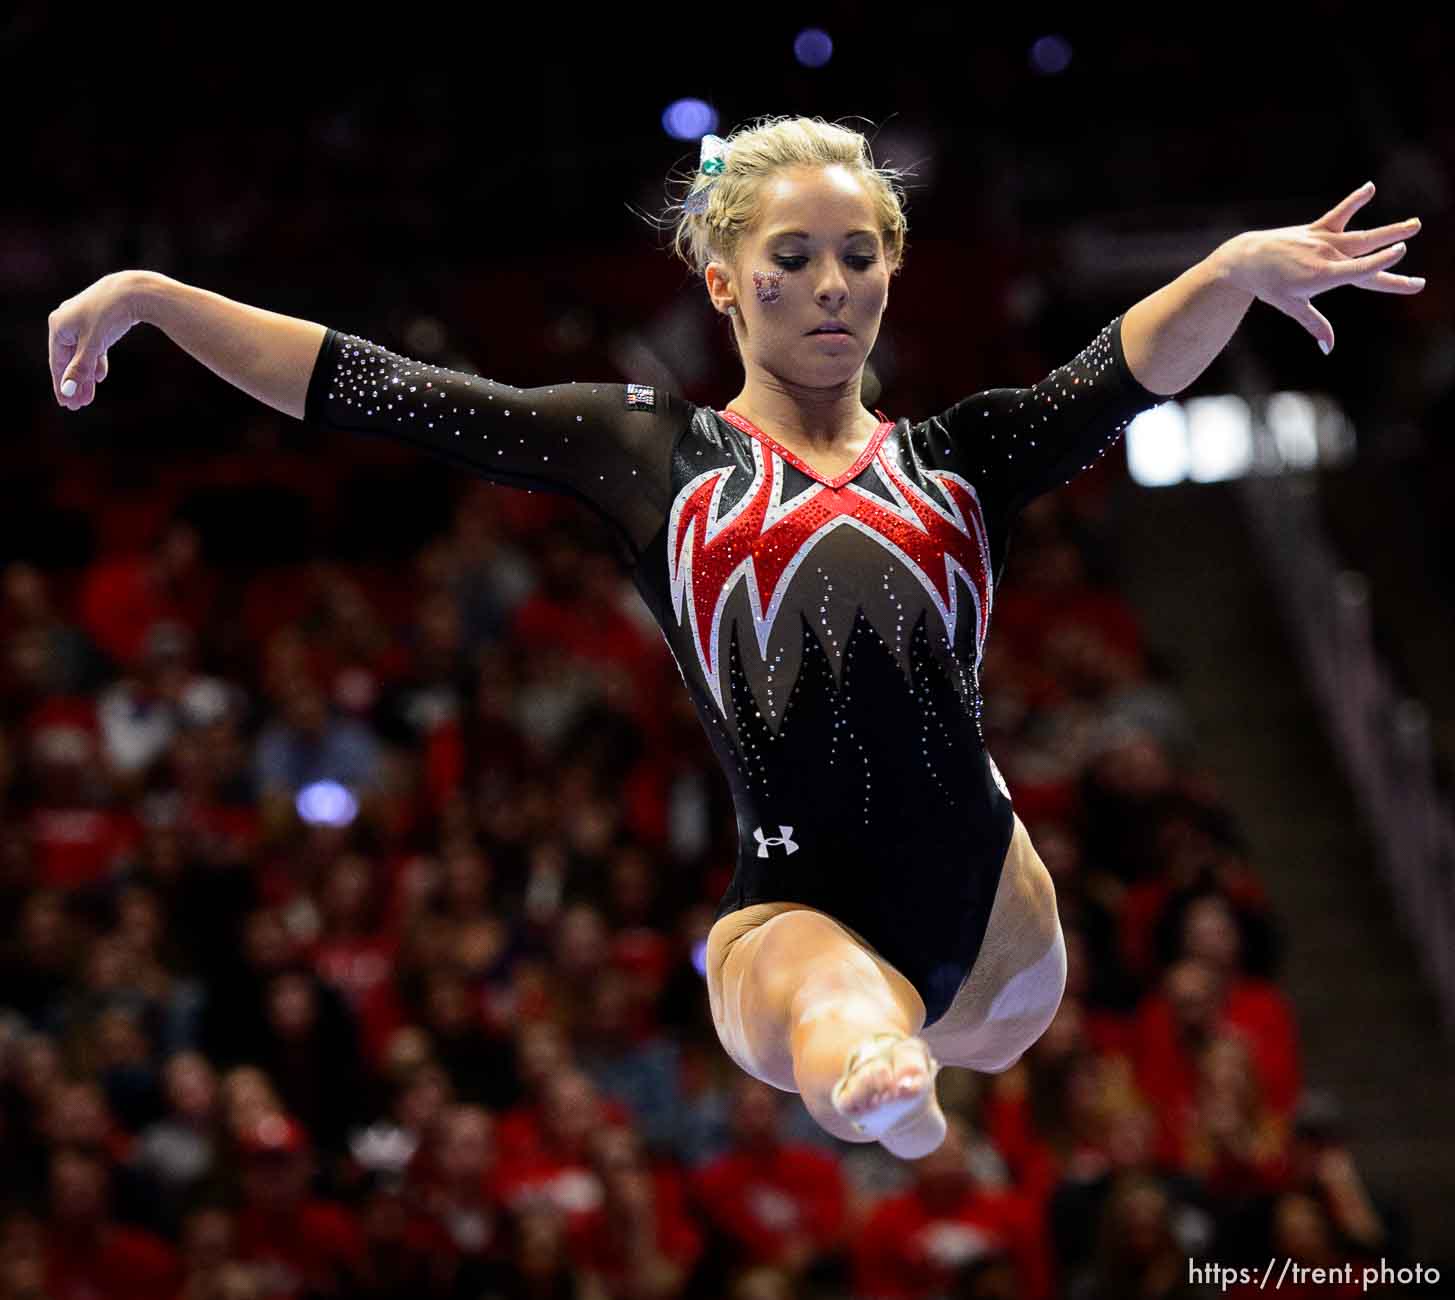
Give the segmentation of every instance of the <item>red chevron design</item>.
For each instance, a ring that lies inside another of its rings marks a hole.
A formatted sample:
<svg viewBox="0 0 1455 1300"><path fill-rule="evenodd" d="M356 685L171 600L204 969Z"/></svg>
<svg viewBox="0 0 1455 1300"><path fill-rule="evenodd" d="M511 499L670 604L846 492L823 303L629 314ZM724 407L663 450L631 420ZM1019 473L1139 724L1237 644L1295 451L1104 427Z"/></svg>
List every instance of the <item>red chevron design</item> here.
<svg viewBox="0 0 1455 1300"><path fill-rule="evenodd" d="M719 515L722 493L733 466L708 470L685 485L672 505L668 529L669 579L674 611L682 622L684 595L690 595L692 639L705 677L721 710L723 705L718 666L722 611L737 580L746 581L760 652L766 657L771 628L794 572L818 540L837 526L850 526L871 537L914 573L941 614L947 635L953 643L959 597L954 573L964 574L976 606L976 658L978 663L989 623L993 594L988 539L977 495L965 478L947 471L930 471L951 505L946 510L898 470L882 446L872 463L899 504L895 507L850 483L837 488L818 483L782 504L783 462L776 452L751 439L756 474L748 492L724 515Z"/></svg>

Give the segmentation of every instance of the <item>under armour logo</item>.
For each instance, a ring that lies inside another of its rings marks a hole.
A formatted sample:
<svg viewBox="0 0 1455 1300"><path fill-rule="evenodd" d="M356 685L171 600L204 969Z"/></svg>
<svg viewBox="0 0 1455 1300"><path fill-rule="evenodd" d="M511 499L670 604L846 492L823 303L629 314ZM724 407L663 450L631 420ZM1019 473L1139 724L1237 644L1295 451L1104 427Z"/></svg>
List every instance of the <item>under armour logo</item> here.
<svg viewBox="0 0 1455 1300"><path fill-rule="evenodd" d="M769 856L768 849L770 845L783 845L789 855L795 852L799 847L791 838L793 827L784 825L779 825L779 836L765 837L762 827L755 827L753 834L759 845L757 857L764 858Z"/></svg>

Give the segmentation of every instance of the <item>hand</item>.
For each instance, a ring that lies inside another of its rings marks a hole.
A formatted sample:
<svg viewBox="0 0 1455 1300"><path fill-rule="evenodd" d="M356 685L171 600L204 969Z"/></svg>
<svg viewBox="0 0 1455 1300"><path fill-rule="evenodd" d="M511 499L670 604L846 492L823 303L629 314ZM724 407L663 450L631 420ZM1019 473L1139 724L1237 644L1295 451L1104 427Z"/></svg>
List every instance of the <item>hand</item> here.
<svg viewBox="0 0 1455 1300"><path fill-rule="evenodd" d="M128 271L106 275L78 294L60 304L49 316L48 354L54 393L59 404L70 411L82 408L94 399L96 385L108 375L107 351L139 321L134 304L135 279ZM72 380L75 386L68 396L62 386Z"/></svg>
<svg viewBox="0 0 1455 1300"><path fill-rule="evenodd" d="M1402 258L1407 248L1403 242L1389 243L1417 234L1421 224L1418 218L1365 231L1345 231L1346 222L1375 194L1371 181L1311 224L1242 234L1225 244L1231 282L1301 323L1327 353L1333 349L1334 335L1331 324L1310 302L1312 296L1347 283L1381 292L1413 294L1424 288L1424 278L1389 274L1386 269Z"/></svg>
<svg viewBox="0 0 1455 1300"><path fill-rule="evenodd" d="M1324 1187L1346 1186L1361 1186L1356 1166L1351 1154L1346 1148L1339 1146L1330 1146L1321 1151L1315 1162L1314 1168L1315 1176Z"/></svg>

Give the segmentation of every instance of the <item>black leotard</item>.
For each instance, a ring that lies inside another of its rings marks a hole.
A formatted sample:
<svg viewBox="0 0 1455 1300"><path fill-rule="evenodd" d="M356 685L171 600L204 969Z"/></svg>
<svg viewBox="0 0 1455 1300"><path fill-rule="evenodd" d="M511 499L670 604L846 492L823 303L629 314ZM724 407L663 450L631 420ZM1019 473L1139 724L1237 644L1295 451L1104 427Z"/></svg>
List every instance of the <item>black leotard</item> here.
<svg viewBox="0 0 1455 1300"><path fill-rule="evenodd" d="M1132 416L1164 400L1137 382L1124 362L1118 315L1079 355L1030 388L993 388L967 397L931 419L883 421L854 465L832 480L823 478L746 421L644 384L570 382L526 389L410 359L354 335L328 330L308 389L304 419L321 427L390 435L461 464L495 482L573 495L607 519L631 555L633 582L661 627L733 791L739 830L738 863L718 916L755 902L794 901L820 908L856 930L915 985L932 1023L944 1013L979 951L1013 826L1010 796L984 745L977 672L1013 520L1025 503L1073 478L1114 444Z"/></svg>

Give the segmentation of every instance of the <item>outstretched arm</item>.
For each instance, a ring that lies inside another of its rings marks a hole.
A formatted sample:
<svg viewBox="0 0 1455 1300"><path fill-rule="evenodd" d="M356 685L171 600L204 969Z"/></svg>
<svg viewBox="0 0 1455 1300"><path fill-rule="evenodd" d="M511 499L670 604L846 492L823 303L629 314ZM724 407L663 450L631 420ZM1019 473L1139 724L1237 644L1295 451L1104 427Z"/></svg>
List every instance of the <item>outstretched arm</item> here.
<svg viewBox="0 0 1455 1300"><path fill-rule="evenodd" d="M926 465L960 474L973 484L982 508L997 517L1013 516L1035 497L1064 485L1112 448L1134 416L1161 403L1166 397L1146 388L1130 368L1122 346L1126 313L1110 320L1077 355L1032 386L989 388L963 399L926 424L916 453Z"/></svg>
<svg viewBox="0 0 1455 1300"><path fill-rule="evenodd" d="M1331 324L1309 301L1315 295L1346 283L1382 292L1414 293L1423 288L1424 279L1391 274L1385 270L1405 254L1405 243L1391 241L1415 235L1421 226L1417 218L1365 231L1346 231L1347 222L1375 193L1370 182L1309 225L1243 233L1224 243L1204 260L1126 311L1121 329L1126 361L1133 375L1150 391L1167 397L1189 386L1223 350L1254 300L1261 299L1303 324L1327 354L1335 342Z"/></svg>
<svg viewBox="0 0 1455 1300"><path fill-rule="evenodd" d="M127 271L128 297L137 320L158 327L177 345L224 380L274 409L302 420L308 384L327 331L323 325L246 304L149 270Z"/></svg>

